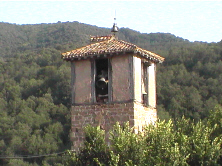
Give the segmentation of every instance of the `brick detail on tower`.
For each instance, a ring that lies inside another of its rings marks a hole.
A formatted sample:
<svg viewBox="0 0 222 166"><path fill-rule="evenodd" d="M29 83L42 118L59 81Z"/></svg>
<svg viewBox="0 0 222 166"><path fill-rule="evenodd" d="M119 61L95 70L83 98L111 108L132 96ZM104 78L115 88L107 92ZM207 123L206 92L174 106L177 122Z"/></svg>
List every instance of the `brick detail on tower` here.
<svg viewBox="0 0 222 166"><path fill-rule="evenodd" d="M117 121L121 124L126 123L124 122L129 122L130 127L134 127L134 130L136 133L143 130L143 126L147 124L155 122L157 118L156 110L155 108L151 108L145 107L140 103L134 102L128 102L126 103L122 103L102 104L86 105L76 106L72 106L71 117L72 124L71 129L71 141L73 142L73 146L72 148L76 150L80 147L83 142L84 138L84 134L83 127L89 124L93 126L100 126L100 128L105 130L106 132L106 137L108 137L108 132L113 126Z"/></svg>

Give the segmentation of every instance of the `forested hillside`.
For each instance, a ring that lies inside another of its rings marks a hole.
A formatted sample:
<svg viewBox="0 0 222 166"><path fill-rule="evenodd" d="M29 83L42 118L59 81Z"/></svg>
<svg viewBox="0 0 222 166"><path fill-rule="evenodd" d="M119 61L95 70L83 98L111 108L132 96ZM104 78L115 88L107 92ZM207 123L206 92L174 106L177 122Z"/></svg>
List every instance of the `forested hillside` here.
<svg viewBox="0 0 222 166"><path fill-rule="evenodd" d="M110 29L102 28L76 22L69 22L63 23L59 22L54 24L20 25L5 23L0 23L0 156L13 156L50 154L60 152L70 148L69 136L70 126L70 64L61 60L61 53L90 43L90 35L105 35L110 34ZM165 62L157 66L157 80L158 114L161 119L167 119L180 117L184 116L196 120L203 119L209 116L209 112L218 104L222 104L222 88L220 85L222 81L222 41L215 43L191 42L175 36L171 34L158 33L144 34L122 27L118 33L118 38L127 41L154 52L166 58ZM32 159L26 158L24 160L10 159L0 159L0 165L34 165L62 163L62 158L45 157Z"/></svg>

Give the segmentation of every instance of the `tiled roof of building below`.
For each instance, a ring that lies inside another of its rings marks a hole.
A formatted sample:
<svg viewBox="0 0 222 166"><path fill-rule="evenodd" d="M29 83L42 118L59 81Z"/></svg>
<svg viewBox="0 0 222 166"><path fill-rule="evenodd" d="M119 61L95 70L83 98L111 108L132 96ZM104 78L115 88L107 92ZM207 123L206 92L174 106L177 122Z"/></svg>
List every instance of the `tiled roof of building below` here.
<svg viewBox="0 0 222 166"><path fill-rule="evenodd" d="M149 51L143 49L133 44L126 42L122 40L118 40L115 36L102 36L98 37L91 37L92 44L73 50L68 52L62 53L62 59L67 61L71 61L85 59L89 58L96 57L115 55L119 55L127 53L133 53L155 62L162 63L164 60L164 58L156 54Z"/></svg>

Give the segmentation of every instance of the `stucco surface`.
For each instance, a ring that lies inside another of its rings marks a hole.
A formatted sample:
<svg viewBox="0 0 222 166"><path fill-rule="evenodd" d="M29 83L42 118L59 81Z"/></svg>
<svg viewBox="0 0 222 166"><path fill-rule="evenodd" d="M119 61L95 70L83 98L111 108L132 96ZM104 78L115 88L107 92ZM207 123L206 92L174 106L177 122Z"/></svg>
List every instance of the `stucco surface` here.
<svg viewBox="0 0 222 166"><path fill-rule="evenodd" d="M156 107L156 78L155 65L153 62L150 67L149 65L149 76L148 81L149 81L148 85L149 83L148 89L149 97L148 101L149 99L149 105L153 107Z"/></svg>
<svg viewBox="0 0 222 166"><path fill-rule="evenodd" d="M136 101L141 102L142 100L142 92L141 75L142 75L141 72L141 59L137 57L134 56L133 58L134 64L133 63L134 67L133 66L134 70L134 73L133 71L134 77L134 97Z"/></svg>
<svg viewBox="0 0 222 166"><path fill-rule="evenodd" d="M80 61L76 61L74 65L75 65L75 80L74 87L75 103L90 103L91 101L91 66L91 62L88 60L84 60Z"/></svg>
<svg viewBox="0 0 222 166"><path fill-rule="evenodd" d="M113 57L111 61L112 67L112 79L113 97L113 101L124 101L129 100L131 96L130 92L130 88L133 88L131 87L130 86L130 69L129 60L129 56L125 55L126 56L117 56Z"/></svg>

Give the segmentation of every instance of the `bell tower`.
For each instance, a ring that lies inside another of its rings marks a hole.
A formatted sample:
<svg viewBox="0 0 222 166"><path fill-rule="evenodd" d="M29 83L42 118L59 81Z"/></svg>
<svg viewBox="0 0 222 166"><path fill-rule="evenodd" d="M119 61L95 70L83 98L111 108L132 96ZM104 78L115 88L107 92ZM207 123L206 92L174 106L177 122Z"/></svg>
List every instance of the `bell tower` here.
<svg viewBox="0 0 222 166"><path fill-rule="evenodd" d="M123 123L129 121L130 126L133 127L135 132L142 131L143 127L149 123L153 123L157 120L156 99L156 64L164 62L164 58L156 54L141 48L133 44L117 39L115 34L119 31L115 22L111 30L115 35L101 36L97 36L91 37L91 44L68 52L62 53L62 59L71 62L71 89L72 97L71 120L71 141L74 143L72 148L77 150L83 141L84 138L83 127L89 124L95 126L99 126L108 132L117 121Z"/></svg>

